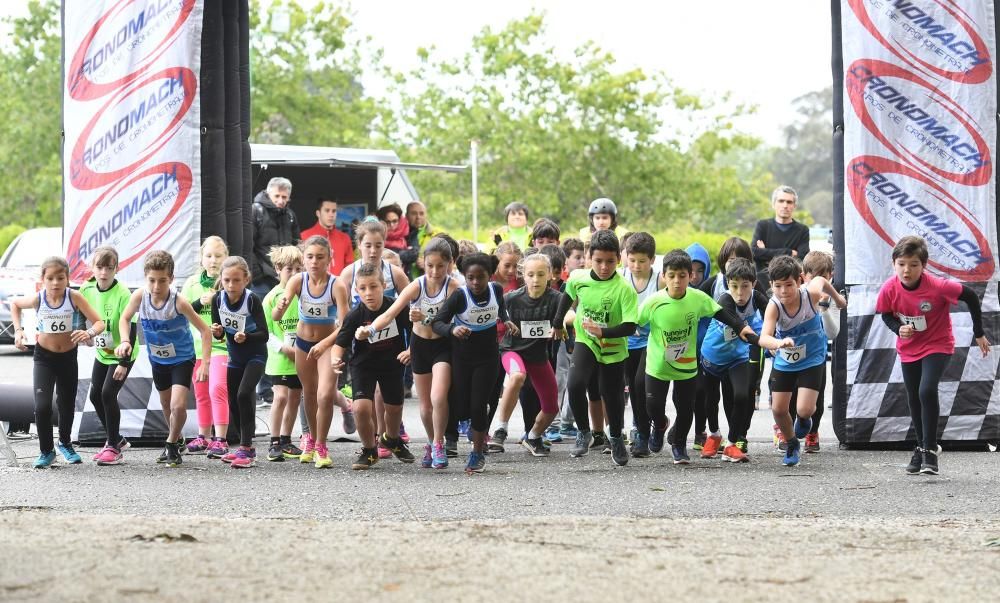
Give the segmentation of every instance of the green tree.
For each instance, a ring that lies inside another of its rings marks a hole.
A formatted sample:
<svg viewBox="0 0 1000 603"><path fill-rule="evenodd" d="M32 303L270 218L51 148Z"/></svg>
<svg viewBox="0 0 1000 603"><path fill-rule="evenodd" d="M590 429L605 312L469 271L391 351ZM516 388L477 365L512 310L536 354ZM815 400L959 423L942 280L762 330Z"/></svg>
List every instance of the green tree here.
<svg viewBox="0 0 1000 603"><path fill-rule="evenodd" d="M743 185L734 168L718 163L721 156L735 149L756 147L757 141L733 131L732 115L720 114L715 106L672 85L663 74L648 74L639 69L618 70L613 56L590 42L581 45L570 59L562 60L544 38L544 16L534 13L497 31L487 28L473 39L471 50L459 61L436 60L431 50L421 50L421 65L411 73L393 73L395 107L381 121L381 135L408 159L467 163L470 139L480 141L479 180L482 222L497 224L504 203L522 199L538 214L558 218L566 229L585 225L588 202L597 197L606 196L618 202L624 224L632 228L654 224L662 227L683 222L701 223L714 216L726 215L746 198L760 198L762 191ZM427 172L411 176L424 198L434 206L434 221L448 225L469 225L470 178ZM676 133L668 134L667 121Z"/></svg>
<svg viewBox="0 0 1000 603"><path fill-rule="evenodd" d="M793 101L797 114L795 119L784 128L785 145L775 150L769 163L776 181L793 186L799 194L799 206L811 214L816 223L831 226L833 221L832 118L832 87L802 95Z"/></svg>
<svg viewBox="0 0 1000 603"><path fill-rule="evenodd" d="M251 141L264 143L333 146L368 146L370 139L371 124L376 115L376 100L365 96L360 80L366 60L362 51L365 45L351 37L351 22L344 9L326 2L319 2L307 9L294 0L277 1L262 9L262 0L253 0L251 7L251 91L252 113Z"/></svg>
<svg viewBox="0 0 1000 603"><path fill-rule="evenodd" d="M60 150L62 142L61 105L61 42L59 18L61 4L56 0L32 0L28 4L26 16L3 19L3 28L10 33L0 47L0 134L0 163L4 170L4 176L0 181L0 215L30 227L61 225L62 172Z"/></svg>

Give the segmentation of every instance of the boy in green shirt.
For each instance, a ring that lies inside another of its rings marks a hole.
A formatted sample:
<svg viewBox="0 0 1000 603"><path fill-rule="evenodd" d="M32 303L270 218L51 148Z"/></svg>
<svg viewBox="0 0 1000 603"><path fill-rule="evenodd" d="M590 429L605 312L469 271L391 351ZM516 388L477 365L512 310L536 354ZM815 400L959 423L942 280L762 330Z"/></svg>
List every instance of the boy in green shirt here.
<svg viewBox="0 0 1000 603"><path fill-rule="evenodd" d="M693 408L698 374L697 337L699 320L705 317L714 318L734 330L744 340L756 344L756 334L730 311L724 309L709 296L696 288L689 288L693 265L691 258L684 250L675 249L664 256L662 274L667 287L649 297L638 310L638 324L650 327L646 360L646 398L647 410L653 422L649 448L654 450L661 448L669 422L665 413L666 398L670 382L674 383L673 398L677 414L672 451L674 464L687 464L689 460L685 443L693 418Z"/></svg>
<svg viewBox="0 0 1000 603"><path fill-rule="evenodd" d="M589 421L587 383L596 371L610 429L610 439L613 462L620 467L628 463L629 455L623 439L624 415L624 366L628 355L627 336L635 332L637 320L637 295L634 289L616 270L621 258L618 238L611 230L602 230L594 233L590 242L589 253L591 268L573 271L566 284L566 296L562 304L576 303L575 323L576 341L572 356L568 387L570 403L579 428L575 444L570 453L573 458L586 455L594 440Z"/></svg>

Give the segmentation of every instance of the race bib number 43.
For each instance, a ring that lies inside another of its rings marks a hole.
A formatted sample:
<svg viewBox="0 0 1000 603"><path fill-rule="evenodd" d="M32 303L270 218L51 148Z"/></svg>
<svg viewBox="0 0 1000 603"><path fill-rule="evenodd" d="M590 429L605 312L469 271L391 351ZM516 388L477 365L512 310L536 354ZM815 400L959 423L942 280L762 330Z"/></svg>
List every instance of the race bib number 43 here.
<svg viewBox="0 0 1000 603"><path fill-rule="evenodd" d="M311 318L328 318L328 305L323 303L318 303L303 301L302 304L302 313Z"/></svg>

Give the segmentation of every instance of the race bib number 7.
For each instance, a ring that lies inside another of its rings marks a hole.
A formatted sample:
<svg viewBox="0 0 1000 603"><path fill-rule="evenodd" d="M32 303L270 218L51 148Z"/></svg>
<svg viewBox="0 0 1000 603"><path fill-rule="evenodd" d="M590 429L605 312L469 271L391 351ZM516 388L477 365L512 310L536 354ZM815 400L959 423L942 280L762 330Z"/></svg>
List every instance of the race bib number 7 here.
<svg viewBox="0 0 1000 603"><path fill-rule="evenodd" d="M688 344L686 341L680 343L668 344L665 346L664 355L665 359L669 362L678 361L686 356L688 348Z"/></svg>

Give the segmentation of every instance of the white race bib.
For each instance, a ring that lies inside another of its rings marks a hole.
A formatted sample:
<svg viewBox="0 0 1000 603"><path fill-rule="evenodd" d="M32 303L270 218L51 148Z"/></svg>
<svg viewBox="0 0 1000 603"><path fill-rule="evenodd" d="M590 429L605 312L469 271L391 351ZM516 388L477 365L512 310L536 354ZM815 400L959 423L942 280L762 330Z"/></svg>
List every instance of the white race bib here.
<svg viewBox="0 0 1000 603"><path fill-rule="evenodd" d="M241 314L230 311L224 308L220 308L219 313L223 328L237 333L245 331L246 321L246 316Z"/></svg>
<svg viewBox="0 0 1000 603"><path fill-rule="evenodd" d="M101 332L103 333L93 336L93 344L95 348L108 349L113 348L113 339L111 335L106 332Z"/></svg>
<svg viewBox="0 0 1000 603"><path fill-rule="evenodd" d="M283 339L283 345L293 348L295 347L296 337L296 332L285 332Z"/></svg>
<svg viewBox="0 0 1000 603"><path fill-rule="evenodd" d="M482 308L475 307L468 311L468 313L471 319L471 323L475 325L491 325L496 322L497 317L492 307Z"/></svg>
<svg viewBox="0 0 1000 603"><path fill-rule="evenodd" d="M805 344L798 345L788 348L781 348L779 352L785 361L791 364L797 363L806 357L807 349Z"/></svg>
<svg viewBox="0 0 1000 603"><path fill-rule="evenodd" d="M176 352L173 343L169 343L163 346L150 344L148 346L150 352L155 358L164 359L172 358L176 357Z"/></svg>
<svg viewBox="0 0 1000 603"><path fill-rule="evenodd" d="M664 355L665 359L669 362L677 361L686 356L688 348L688 341L678 343L668 344L665 346Z"/></svg>
<svg viewBox="0 0 1000 603"><path fill-rule="evenodd" d="M328 304L306 301L304 299L301 303L301 313L310 318L328 318Z"/></svg>
<svg viewBox="0 0 1000 603"><path fill-rule="evenodd" d="M399 336L399 331L397 325L396 320L392 320L386 328L375 332L369 339L369 343L375 343L391 339Z"/></svg>
<svg viewBox="0 0 1000 603"><path fill-rule="evenodd" d="M552 327L550 321L521 321L520 328L521 337L527 339L548 339L552 337Z"/></svg>
<svg viewBox="0 0 1000 603"><path fill-rule="evenodd" d="M61 314L63 315L50 316L39 319L37 329L39 333L56 334L70 333L72 330L72 314Z"/></svg>
<svg viewBox="0 0 1000 603"><path fill-rule="evenodd" d="M914 316L899 315L899 319L903 324L910 325L918 332L927 330L927 324L926 317L922 315Z"/></svg>
<svg viewBox="0 0 1000 603"><path fill-rule="evenodd" d="M433 319L439 312L443 302L432 303L425 299L421 301L421 306L420 308L423 314L429 319Z"/></svg>

